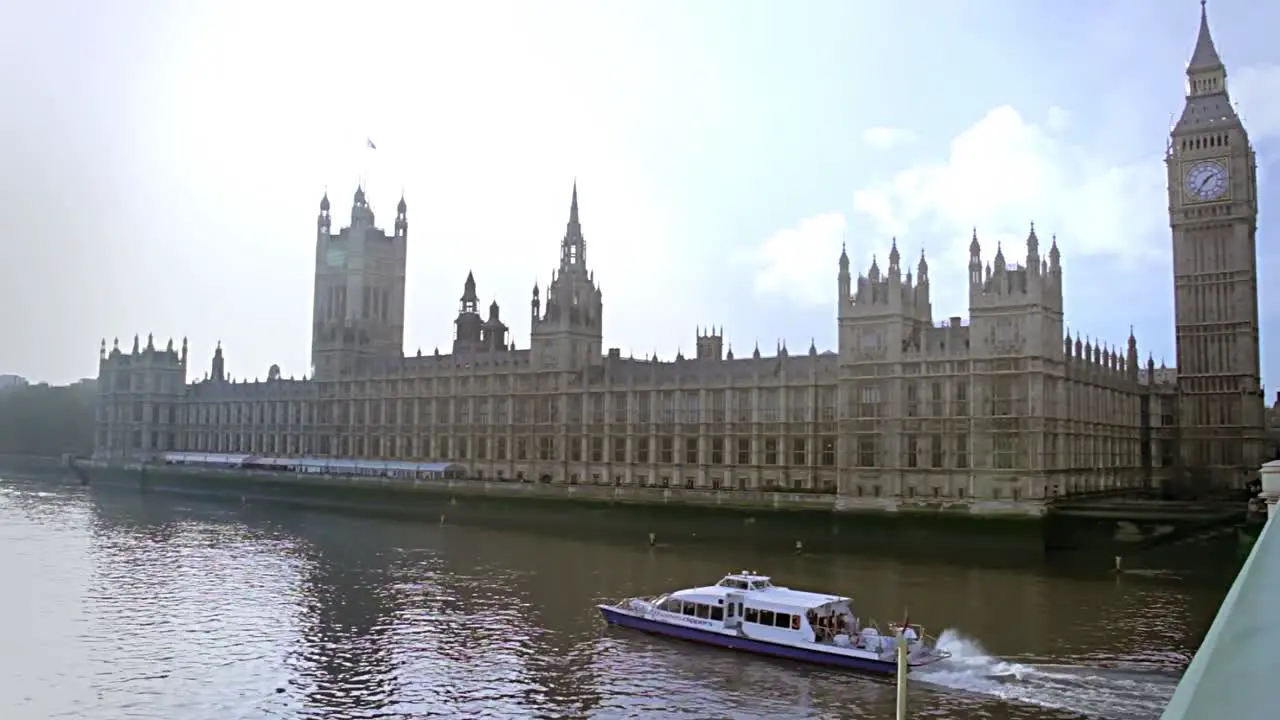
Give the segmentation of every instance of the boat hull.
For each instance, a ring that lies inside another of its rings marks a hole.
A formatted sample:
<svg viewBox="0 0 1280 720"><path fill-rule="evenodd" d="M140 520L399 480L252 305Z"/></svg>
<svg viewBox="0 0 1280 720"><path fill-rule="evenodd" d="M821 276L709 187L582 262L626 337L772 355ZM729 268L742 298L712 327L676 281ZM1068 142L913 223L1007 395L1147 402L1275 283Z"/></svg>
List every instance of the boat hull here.
<svg viewBox="0 0 1280 720"><path fill-rule="evenodd" d="M660 622L648 619L609 605L599 605L598 608L607 623L651 633L724 648L875 675L892 676L897 672L896 662L853 657L720 633Z"/></svg>

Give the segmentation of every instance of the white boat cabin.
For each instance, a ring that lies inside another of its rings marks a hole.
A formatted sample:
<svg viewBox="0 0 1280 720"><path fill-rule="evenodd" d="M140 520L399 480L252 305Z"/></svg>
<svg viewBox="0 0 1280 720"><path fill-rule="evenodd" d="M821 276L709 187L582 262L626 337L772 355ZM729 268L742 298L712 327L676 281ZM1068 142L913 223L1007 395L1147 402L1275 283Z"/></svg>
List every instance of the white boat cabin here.
<svg viewBox="0 0 1280 720"><path fill-rule="evenodd" d="M858 622L850 607L851 598L789 589L774 585L768 576L743 571L727 575L714 585L677 591L656 597L651 602L655 611L663 614L665 621L710 629L738 631L763 640L830 642L843 635L845 640L858 634Z"/></svg>

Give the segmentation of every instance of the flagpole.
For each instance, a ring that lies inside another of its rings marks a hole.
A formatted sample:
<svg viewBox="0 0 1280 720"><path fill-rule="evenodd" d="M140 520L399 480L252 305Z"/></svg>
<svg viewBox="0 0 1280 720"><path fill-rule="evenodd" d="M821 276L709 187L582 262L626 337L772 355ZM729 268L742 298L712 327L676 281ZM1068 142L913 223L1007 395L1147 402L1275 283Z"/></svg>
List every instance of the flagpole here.
<svg viewBox="0 0 1280 720"><path fill-rule="evenodd" d="M905 617L904 622L898 633L897 662L896 709L896 720L907 720L907 698L908 652L906 632L909 625L909 613L904 613Z"/></svg>
<svg viewBox="0 0 1280 720"><path fill-rule="evenodd" d="M361 183L367 196L370 190L368 179L368 167L370 160L370 154L377 149L376 144L372 141L371 137L367 137L364 152L363 175Z"/></svg>

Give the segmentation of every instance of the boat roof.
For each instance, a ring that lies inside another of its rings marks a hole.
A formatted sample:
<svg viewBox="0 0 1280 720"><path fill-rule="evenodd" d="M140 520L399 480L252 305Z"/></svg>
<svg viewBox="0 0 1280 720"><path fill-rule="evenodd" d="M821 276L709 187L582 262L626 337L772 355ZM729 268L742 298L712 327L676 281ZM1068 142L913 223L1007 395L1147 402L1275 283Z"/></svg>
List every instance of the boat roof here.
<svg viewBox="0 0 1280 720"><path fill-rule="evenodd" d="M675 596L694 595L718 597L722 598L732 593L739 593L753 605L804 610L812 609L838 602L850 602L852 599L844 596L796 590L772 584L771 577L748 571L726 574L716 585L692 588L670 593Z"/></svg>

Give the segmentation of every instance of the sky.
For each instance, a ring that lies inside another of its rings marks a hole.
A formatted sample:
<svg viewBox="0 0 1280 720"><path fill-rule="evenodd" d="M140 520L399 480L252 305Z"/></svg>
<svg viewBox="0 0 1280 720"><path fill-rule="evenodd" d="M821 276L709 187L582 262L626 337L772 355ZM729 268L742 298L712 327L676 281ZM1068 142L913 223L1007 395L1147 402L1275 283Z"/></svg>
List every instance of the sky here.
<svg viewBox="0 0 1280 720"><path fill-rule="evenodd" d="M1021 257L1031 221L1042 239L1056 234L1063 260L1070 330L1121 348L1133 326L1142 356L1174 364L1171 255L1163 156L1173 116L1180 112L1200 8L1194 0L1034 2L1007 0L804 1L698 0L491 2L312 2L11 0L0 7L0 78L8 98L0 132L0 371L57 384L95 375L99 341L190 337L192 379L202 376L219 340L232 376L253 380L278 363L286 377L308 375L317 204L327 190L341 225L361 181L381 225L389 228L402 192L410 220L405 352L448 350L464 278L474 271L482 301L498 300L518 346L527 348L531 289L551 280L576 178L590 265L603 292L605 345L639 357L692 352L697 327L720 326L734 351L830 348L836 337L837 260L844 241L855 269L863 271L897 239L905 260L928 252L935 319L966 314L967 245L975 227L988 259L1000 242L1011 257ZM1264 380L1280 388L1277 275L1280 156L1280 49L1273 43L1280 5L1242 0L1212 0L1207 8L1216 43L1258 157L1262 206L1258 234Z"/></svg>

